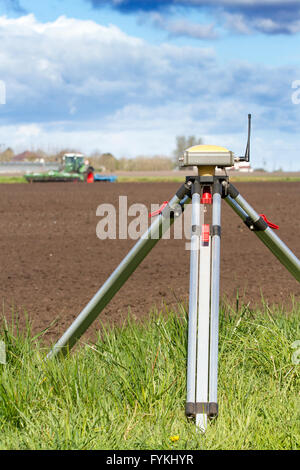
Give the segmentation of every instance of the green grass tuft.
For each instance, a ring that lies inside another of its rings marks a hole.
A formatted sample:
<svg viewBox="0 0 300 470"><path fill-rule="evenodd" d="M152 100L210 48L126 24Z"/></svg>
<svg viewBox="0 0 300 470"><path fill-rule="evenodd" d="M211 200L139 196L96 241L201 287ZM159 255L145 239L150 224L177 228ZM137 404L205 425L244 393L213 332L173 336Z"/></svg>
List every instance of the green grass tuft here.
<svg viewBox="0 0 300 470"><path fill-rule="evenodd" d="M3 183L27 183L27 181L24 176L11 176L1 175L0 178L0 184Z"/></svg>
<svg viewBox="0 0 300 470"><path fill-rule="evenodd" d="M122 183L160 183L164 182L175 183L182 183L185 179L184 175L180 176L176 175L161 175L163 176L156 175L152 176L146 175L142 176L136 175L118 175L117 182ZM295 176L277 175L273 176L267 174L266 176L244 175L235 175L229 177L232 182L300 182L300 176ZM24 176L10 176L2 175L0 178L0 183L28 183Z"/></svg>
<svg viewBox="0 0 300 470"><path fill-rule="evenodd" d="M223 304L220 319L219 391L219 417L210 423L205 435L196 432L194 423L186 419L184 412L185 404L187 335L187 316L182 306L178 306L179 313L167 311L152 314L141 324L130 319L124 326L111 328L100 326L101 335L95 344L82 344L65 359L44 360L47 349L42 346L38 337L32 338L29 325L25 333L4 323L0 339L6 343L7 364L0 364L0 424L1 430L0 449L190 449L296 449L300 447L299 412L299 366L293 358L292 344L300 338L299 314L300 305L295 305L289 314L263 304L260 310L253 311L246 306L239 306L237 312ZM180 436L176 442L170 440L173 435Z"/></svg>
<svg viewBox="0 0 300 470"><path fill-rule="evenodd" d="M144 182L153 183L169 182L176 183L184 182L185 176L172 175L168 176L164 175L161 176L157 175L152 176L146 175L142 176L136 175L129 175L118 175L117 182L122 183L140 183ZM249 174L251 175L230 175L230 181L235 182L300 182L300 176L295 176L277 175L273 176L268 174L264 176L260 175L259 176Z"/></svg>

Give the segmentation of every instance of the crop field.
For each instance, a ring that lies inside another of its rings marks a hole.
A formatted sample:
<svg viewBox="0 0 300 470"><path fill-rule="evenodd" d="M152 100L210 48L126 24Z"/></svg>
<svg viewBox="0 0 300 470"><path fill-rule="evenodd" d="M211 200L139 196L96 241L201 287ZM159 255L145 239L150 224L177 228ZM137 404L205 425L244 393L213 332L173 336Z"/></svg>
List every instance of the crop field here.
<svg viewBox="0 0 300 470"><path fill-rule="evenodd" d="M144 204L150 213L151 204L160 204L174 195L180 183L163 181L153 183L47 184L0 184L0 257L1 267L0 280L3 324L0 335L7 348L7 364L1 365L0 424L3 437L0 448L40 449L204 449L299 448L299 365L292 361L293 345L299 338L300 285L226 204L222 204L220 365L220 418L210 425L206 436L200 439L184 416L187 320L186 315L189 285L189 252L184 239L161 239L82 338L80 344L65 361L43 361L46 352L77 316L135 243L133 239L98 239L96 231L100 218L96 210L102 203L115 206L118 222L119 196L127 196L127 205ZM298 182L238 182L234 184L254 208L280 227L278 235L297 256L300 252L300 187ZM183 215L188 223L188 211ZM128 222L134 218L128 214Z"/></svg>

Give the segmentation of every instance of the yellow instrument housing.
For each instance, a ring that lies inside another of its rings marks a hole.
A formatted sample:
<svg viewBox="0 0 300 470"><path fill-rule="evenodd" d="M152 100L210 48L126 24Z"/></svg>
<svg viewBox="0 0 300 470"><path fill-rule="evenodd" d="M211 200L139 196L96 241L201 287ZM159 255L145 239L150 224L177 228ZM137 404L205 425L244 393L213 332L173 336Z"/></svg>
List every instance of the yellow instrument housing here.
<svg viewBox="0 0 300 470"><path fill-rule="evenodd" d="M183 156L179 159L179 163L181 167L190 166L209 166L226 167L230 167L234 165L234 153L225 148L220 146L212 145L197 145L191 147L184 151Z"/></svg>

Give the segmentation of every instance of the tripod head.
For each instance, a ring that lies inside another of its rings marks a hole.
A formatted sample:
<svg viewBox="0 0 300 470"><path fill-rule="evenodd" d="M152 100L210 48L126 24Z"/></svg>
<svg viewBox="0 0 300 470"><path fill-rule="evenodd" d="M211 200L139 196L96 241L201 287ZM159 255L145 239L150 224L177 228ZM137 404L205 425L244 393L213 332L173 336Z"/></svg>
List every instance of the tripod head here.
<svg viewBox="0 0 300 470"><path fill-rule="evenodd" d="M246 148L244 156L234 156L233 152L223 147L212 145L199 145L193 146L184 151L183 155L179 159L179 163L180 167L188 167L192 166L203 167L217 167L221 168L232 167L235 162L244 161L249 162L250 158L250 143L251 121L251 114L248 114L248 136Z"/></svg>

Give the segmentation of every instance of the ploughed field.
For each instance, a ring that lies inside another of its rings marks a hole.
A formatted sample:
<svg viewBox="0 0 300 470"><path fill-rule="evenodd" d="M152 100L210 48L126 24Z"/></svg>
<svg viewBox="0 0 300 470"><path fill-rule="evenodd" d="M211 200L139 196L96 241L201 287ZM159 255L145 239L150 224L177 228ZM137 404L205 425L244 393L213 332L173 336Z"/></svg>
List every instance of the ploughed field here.
<svg viewBox="0 0 300 470"><path fill-rule="evenodd" d="M12 313L18 314L21 327L25 324L26 312L33 325L33 330L36 334L57 320L45 337L52 341L58 339L125 256L137 240L118 238L118 229L116 239L99 240L95 230L101 218L96 212L99 205L106 203L114 205L118 223L119 211L119 196L128 196L128 208L135 203L144 204L150 212L152 204L160 204L174 195L180 184L174 183L101 183L97 184L63 183L37 183L35 184L0 184L0 260L1 268L0 277L2 312L9 320ZM270 304L284 305L287 310L291 307L292 297L299 301L300 295L299 284L262 243L243 223L227 204L222 202L221 279L221 298L235 305L238 293L240 301L253 307L259 305L262 297ZM86 338L99 328L99 321L119 324L127 319L129 308L134 318L141 318L153 308L161 309L164 305L177 308L178 302L188 303L190 253L186 248L187 238L174 239L171 229L171 237L160 241L145 259L89 329ZM270 221L279 225L278 235L299 258L300 252L300 183L257 182L253 183L234 183L241 193L257 212L266 214ZM188 228L190 211L186 210L184 217ZM128 216L129 224L136 216Z"/></svg>

